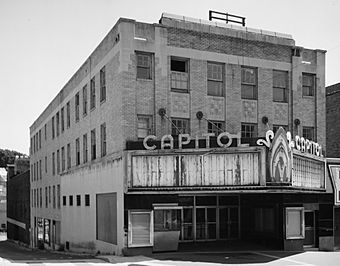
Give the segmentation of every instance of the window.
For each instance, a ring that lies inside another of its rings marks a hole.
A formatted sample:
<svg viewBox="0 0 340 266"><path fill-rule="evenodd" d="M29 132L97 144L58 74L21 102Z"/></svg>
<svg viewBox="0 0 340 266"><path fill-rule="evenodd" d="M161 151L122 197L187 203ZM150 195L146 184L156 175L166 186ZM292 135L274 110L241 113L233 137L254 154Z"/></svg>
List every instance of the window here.
<svg viewBox="0 0 340 266"><path fill-rule="evenodd" d="M42 179L42 162L43 161L39 160L39 171L40 179Z"/></svg>
<svg viewBox="0 0 340 266"><path fill-rule="evenodd" d="M76 147L76 165L79 165L80 163L80 139L78 138L77 137L75 145Z"/></svg>
<svg viewBox="0 0 340 266"><path fill-rule="evenodd" d="M45 123L44 128L44 132L45 142L47 139L47 126Z"/></svg>
<svg viewBox="0 0 340 266"><path fill-rule="evenodd" d="M306 139L313 141L314 141L314 127L303 127L303 132L302 136Z"/></svg>
<svg viewBox="0 0 340 266"><path fill-rule="evenodd" d="M39 149L41 149L41 128L39 131Z"/></svg>
<svg viewBox="0 0 340 266"><path fill-rule="evenodd" d="M95 90L95 77L93 77L90 82L90 108L91 110L95 108L96 93Z"/></svg>
<svg viewBox="0 0 340 266"><path fill-rule="evenodd" d="M142 139L151 134L152 134L152 117L150 116L141 115L137 115L137 137L140 139Z"/></svg>
<svg viewBox="0 0 340 266"><path fill-rule="evenodd" d="M84 134L83 137L83 163L87 163L88 159L88 149L87 138L87 134Z"/></svg>
<svg viewBox="0 0 340 266"><path fill-rule="evenodd" d="M53 185L53 208L56 208L56 196L55 185Z"/></svg>
<svg viewBox="0 0 340 266"><path fill-rule="evenodd" d="M56 138L55 137L55 128L54 119L56 118L52 117L52 139Z"/></svg>
<svg viewBox="0 0 340 266"><path fill-rule="evenodd" d="M265 207L263 208L255 208L254 211L255 220L254 223L254 231L258 233L260 233L273 234L275 230L275 217L274 208L269 207Z"/></svg>
<svg viewBox="0 0 340 266"><path fill-rule="evenodd" d="M287 133L288 129L288 126L286 125L273 125L273 129L274 135L281 126Z"/></svg>
<svg viewBox="0 0 340 266"><path fill-rule="evenodd" d="M273 101L278 102L288 102L288 85L287 87L288 81L288 72L284 71L273 70Z"/></svg>
<svg viewBox="0 0 340 266"><path fill-rule="evenodd" d="M87 106L88 102L87 95L87 86L86 84L83 88L83 116L86 116L87 114Z"/></svg>
<svg viewBox="0 0 340 266"><path fill-rule="evenodd" d="M85 194L85 206L90 206L90 195L89 194Z"/></svg>
<svg viewBox="0 0 340 266"><path fill-rule="evenodd" d="M45 173L47 173L47 156L45 156Z"/></svg>
<svg viewBox="0 0 340 266"><path fill-rule="evenodd" d="M96 158L96 131L94 128L91 132L91 160L95 160Z"/></svg>
<svg viewBox="0 0 340 266"><path fill-rule="evenodd" d="M188 92L188 60L171 58L171 89L177 91L184 92Z"/></svg>
<svg viewBox="0 0 340 266"><path fill-rule="evenodd" d="M71 167L71 148L70 144L71 143L67 144L67 169L70 169Z"/></svg>
<svg viewBox="0 0 340 266"><path fill-rule="evenodd" d="M71 194L69 197L69 206L73 206L73 197Z"/></svg>
<svg viewBox="0 0 340 266"><path fill-rule="evenodd" d="M78 122L79 120L79 91L75 96L75 121Z"/></svg>
<svg viewBox="0 0 340 266"><path fill-rule="evenodd" d="M223 76L223 66L222 64L210 63L208 61L207 68L207 94L213 96L224 96Z"/></svg>
<svg viewBox="0 0 340 266"><path fill-rule="evenodd" d="M128 241L128 246L130 247L153 246L153 211L132 211L128 210L128 235L129 233Z"/></svg>
<svg viewBox="0 0 340 266"><path fill-rule="evenodd" d="M60 172L60 152L58 148L57 153L57 174L61 173Z"/></svg>
<svg viewBox="0 0 340 266"><path fill-rule="evenodd" d="M53 151L52 156L52 174L55 175L55 154Z"/></svg>
<svg viewBox="0 0 340 266"><path fill-rule="evenodd" d="M48 190L50 191L48 193L49 195L48 194L49 204L51 204L51 187L49 186Z"/></svg>
<svg viewBox="0 0 340 266"><path fill-rule="evenodd" d="M81 206L81 196L80 195L76 195L76 202L77 206Z"/></svg>
<svg viewBox="0 0 340 266"><path fill-rule="evenodd" d="M64 112L64 107L62 107L61 110L61 132L63 133L65 129L65 125Z"/></svg>
<svg viewBox="0 0 340 266"><path fill-rule="evenodd" d="M59 210L60 208L60 185L57 185L57 206Z"/></svg>
<svg viewBox="0 0 340 266"><path fill-rule="evenodd" d="M58 137L60 132L59 130L60 126L60 121L59 112L57 112L56 115L56 132Z"/></svg>
<svg viewBox="0 0 340 266"><path fill-rule="evenodd" d="M103 123L100 128L101 140L101 155L102 157L106 155L106 123Z"/></svg>
<svg viewBox="0 0 340 266"><path fill-rule="evenodd" d="M42 188L40 188L39 199L40 197L40 208L42 208Z"/></svg>
<svg viewBox="0 0 340 266"><path fill-rule="evenodd" d="M314 96L315 92L315 76L316 75L312 74L303 73L302 76L302 96Z"/></svg>
<svg viewBox="0 0 340 266"><path fill-rule="evenodd" d="M287 207L286 210L286 239L304 239L304 235L305 231L304 226L304 208L302 207Z"/></svg>
<svg viewBox="0 0 340 266"><path fill-rule="evenodd" d="M257 125L255 124L250 124L242 123L241 126L241 138L253 138L257 137Z"/></svg>
<svg viewBox="0 0 340 266"><path fill-rule="evenodd" d="M48 189L49 188L45 187L45 208L48 208Z"/></svg>
<svg viewBox="0 0 340 266"><path fill-rule="evenodd" d="M65 147L62 147L61 150L61 170L64 171L65 171Z"/></svg>
<svg viewBox="0 0 340 266"><path fill-rule="evenodd" d="M63 196L63 206L66 206L67 203L66 196Z"/></svg>
<svg viewBox="0 0 340 266"><path fill-rule="evenodd" d="M172 129L171 134L174 135L184 134L188 134L190 133L189 120L190 119L185 119L173 118L171 119L172 123Z"/></svg>
<svg viewBox="0 0 340 266"><path fill-rule="evenodd" d="M224 122L220 121L208 121L208 133L214 133L216 136L223 132L224 132L225 128L224 130Z"/></svg>
<svg viewBox="0 0 340 266"><path fill-rule="evenodd" d="M102 102L106 100L106 81L105 66L100 70L100 102Z"/></svg>
<svg viewBox="0 0 340 266"><path fill-rule="evenodd" d="M66 114L67 124L67 128L70 128L70 120L71 122L70 115L70 102L67 102L66 109Z"/></svg>
<svg viewBox="0 0 340 266"><path fill-rule="evenodd" d="M152 79L151 74L151 64L152 66L151 54L142 53L138 53L136 54L137 58L137 79Z"/></svg>
<svg viewBox="0 0 340 266"><path fill-rule="evenodd" d="M241 98L244 99L257 99L257 72L255 68L243 67L241 69Z"/></svg>

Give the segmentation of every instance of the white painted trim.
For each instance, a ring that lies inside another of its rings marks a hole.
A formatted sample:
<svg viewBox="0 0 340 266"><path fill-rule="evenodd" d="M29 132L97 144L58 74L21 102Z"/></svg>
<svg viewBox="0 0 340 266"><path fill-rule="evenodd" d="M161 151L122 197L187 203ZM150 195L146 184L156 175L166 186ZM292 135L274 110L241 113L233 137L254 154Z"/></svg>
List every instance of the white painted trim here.
<svg viewBox="0 0 340 266"><path fill-rule="evenodd" d="M7 217L7 222L14 224L24 229L25 231L26 229L26 224L13 219Z"/></svg>

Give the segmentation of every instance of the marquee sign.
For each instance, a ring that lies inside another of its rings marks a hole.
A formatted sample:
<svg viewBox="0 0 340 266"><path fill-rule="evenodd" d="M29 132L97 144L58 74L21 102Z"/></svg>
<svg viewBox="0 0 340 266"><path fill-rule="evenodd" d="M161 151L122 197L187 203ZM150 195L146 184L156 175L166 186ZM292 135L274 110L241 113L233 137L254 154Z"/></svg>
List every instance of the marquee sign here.
<svg viewBox="0 0 340 266"><path fill-rule="evenodd" d="M244 146L249 146L246 144L241 144L241 133L235 134L231 134L227 132L223 132L218 135L216 140L219 147L223 148L227 148L232 145L233 139L237 139L237 147ZM184 146L189 144L193 139L195 142L195 147L196 149L200 148L199 143L200 138L196 135L194 139L188 134L178 134L178 149L184 148ZM174 138L170 135L164 135L161 139L161 149L169 148L170 149L174 149ZM151 145L152 141L156 141L157 137L154 135L149 135L144 138L143 143L144 148L148 150L152 150L156 149L156 145ZM202 135L205 139L205 148L210 148L210 137L214 137L216 135L213 133L207 133Z"/></svg>
<svg viewBox="0 0 340 266"><path fill-rule="evenodd" d="M288 143L288 149L290 150L294 148L304 153L309 153L313 155L323 157L322 152L322 147L317 143L304 138L297 135L294 140L293 140L290 132L285 132L283 128L280 128L275 135L282 134L282 138L286 139ZM248 146L248 144L241 144L241 133L233 134L226 132L222 132L217 136L216 141L218 146L222 148L227 148L232 145L233 139L237 139L237 147ZM195 143L195 149L200 148L199 142L200 138L196 135L194 138L188 134L178 134L178 149L182 149L186 147L193 139ZM160 149L174 149L174 139L172 135L165 135L160 138L161 145ZM159 139L154 135L147 135L143 140L143 145L146 150L154 150L158 147L153 143ZM264 145L271 149L272 145L273 145L274 133L271 129L266 132L266 139L260 139L257 141L257 145ZM210 148L210 138L215 136L215 133L207 133L202 135L205 140L205 148Z"/></svg>
<svg viewBox="0 0 340 266"><path fill-rule="evenodd" d="M276 133L276 135L283 134L287 135L285 137L288 143L289 150L294 148L299 151L304 153L308 153L317 156L323 157L322 153L322 149L321 145L313 141L304 138L297 135L295 136L295 140L292 139L291 134L288 130L285 134L284 129L280 127L280 128ZM274 133L271 129L266 132L266 136L265 140L261 139L260 138L257 142L258 145L264 145L268 147L269 148L271 148L274 142L270 141L274 139Z"/></svg>

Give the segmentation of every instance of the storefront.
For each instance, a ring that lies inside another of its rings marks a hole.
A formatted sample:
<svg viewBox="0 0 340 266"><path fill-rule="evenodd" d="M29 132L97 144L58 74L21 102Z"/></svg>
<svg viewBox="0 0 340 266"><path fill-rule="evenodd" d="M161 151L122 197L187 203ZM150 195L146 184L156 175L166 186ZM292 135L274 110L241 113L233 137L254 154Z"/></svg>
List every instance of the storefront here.
<svg viewBox="0 0 340 266"><path fill-rule="evenodd" d="M152 143L144 141L144 147L148 149L128 151L127 162L127 191L124 197L126 241L128 249L147 247L154 252L161 251L177 250L180 243L191 242L244 240L274 246L279 249L294 250L319 246L319 237L330 229L324 209L331 206L332 191L326 190L325 160L322 156L321 147L316 143L297 137L293 141L290 134L281 129L275 134L269 130L265 139L258 140L256 145L242 144L236 135L224 134L227 139L217 138L215 148L212 140L203 147L195 140L196 146L192 147L188 136L175 142L168 136L160 143ZM185 143L191 149L183 149ZM176 150L176 145L182 148Z"/></svg>

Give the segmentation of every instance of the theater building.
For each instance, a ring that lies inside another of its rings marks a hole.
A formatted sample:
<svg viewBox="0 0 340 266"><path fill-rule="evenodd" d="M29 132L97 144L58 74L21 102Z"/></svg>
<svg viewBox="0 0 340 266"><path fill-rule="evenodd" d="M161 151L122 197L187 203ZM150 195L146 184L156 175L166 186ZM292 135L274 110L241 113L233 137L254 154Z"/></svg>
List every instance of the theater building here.
<svg viewBox="0 0 340 266"><path fill-rule="evenodd" d="M122 18L118 22L31 127L31 217L33 246L43 241L46 248L62 248L77 251L120 253L139 253L175 250L183 243L194 243L208 241L253 241L287 250L301 250L307 247L324 247L334 236L327 211L333 206L333 191L323 156L325 148L325 51L297 47L291 35L168 14L163 14L158 24L150 24Z"/></svg>

